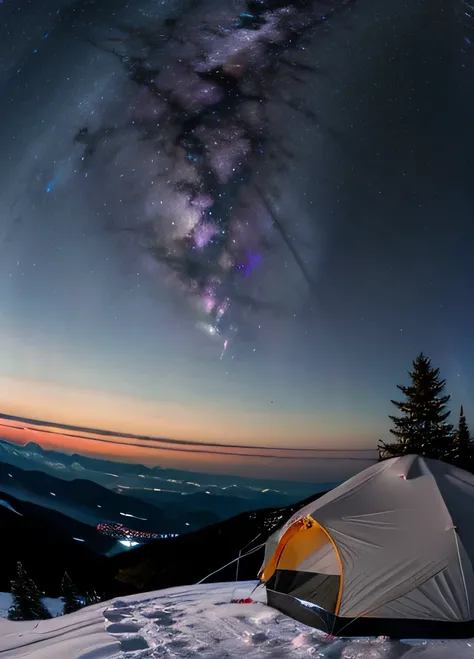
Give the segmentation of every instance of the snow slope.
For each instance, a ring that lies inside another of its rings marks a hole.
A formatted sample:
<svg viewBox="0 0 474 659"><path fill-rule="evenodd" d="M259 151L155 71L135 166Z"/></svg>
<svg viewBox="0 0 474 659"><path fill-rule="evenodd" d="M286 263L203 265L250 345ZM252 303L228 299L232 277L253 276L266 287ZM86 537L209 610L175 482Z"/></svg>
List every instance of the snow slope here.
<svg viewBox="0 0 474 659"><path fill-rule="evenodd" d="M132 596L92 606L70 615L48 621L16 623L0 619L0 655L1 659L107 659L234 659L242 657L249 659L300 659L307 657L317 659L450 659L474 659L474 643L467 641L440 641L412 644L369 639L358 640L344 639L334 640L267 607L263 590L259 588L254 594L255 603L249 604L231 604L230 599L247 597L255 586L255 582L237 584L230 583L183 587Z"/></svg>

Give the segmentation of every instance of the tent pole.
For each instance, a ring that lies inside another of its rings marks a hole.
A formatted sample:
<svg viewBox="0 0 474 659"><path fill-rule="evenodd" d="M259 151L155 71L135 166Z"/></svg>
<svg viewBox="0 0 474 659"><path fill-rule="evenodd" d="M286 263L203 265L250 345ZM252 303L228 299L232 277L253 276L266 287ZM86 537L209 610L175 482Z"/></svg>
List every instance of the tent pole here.
<svg viewBox="0 0 474 659"><path fill-rule="evenodd" d="M238 582L239 570L239 565L241 556L242 548L239 552L238 558L236 564L236 582Z"/></svg>

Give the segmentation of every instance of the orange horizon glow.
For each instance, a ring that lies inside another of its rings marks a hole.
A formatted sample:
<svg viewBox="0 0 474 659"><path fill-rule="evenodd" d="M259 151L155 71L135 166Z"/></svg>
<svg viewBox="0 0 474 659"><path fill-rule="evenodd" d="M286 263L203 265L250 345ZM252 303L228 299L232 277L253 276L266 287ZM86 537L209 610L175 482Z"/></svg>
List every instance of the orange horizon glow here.
<svg viewBox="0 0 474 659"><path fill-rule="evenodd" d="M37 428L26 426L23 421L6 420L0 419L0 434L3 439L20 446L33 442L48 450L114 461L172 468L188 471L223 473L241 473L261 472L262 466L269 467L276 462L293 462L296 468L315 457L304 449L268 449L245 447L232 447L190 444L167 447L164 442L157 441L157 446L145 446L124 444L127 438L110 435L105 443L99 435L90 432L87 436L81 431L69 431L65 435L56 427L52 426ZM320 460L325 458L324 453L331 454L329 450L316 457ZM348 457L343 455L341 461Z"/></svg>
<svg viewBox="0 0 474 659"><path fill-rule="evenodd" d="M275 413L271 416L238 410L224 414L216 410L210 415L190 406L135 399L129 396L27 380L0 378L0 412L18 419L0 419L0 437L21 446L32 441L44 449L114 461L210 473L237 474L258 477L262 475L293 478L304 473L311 474L318 461L320 471L326 462L334 467L337 463L348 476L370 464L375 456L375 441L366 449L352 439L353 449L334 435L324 442L317 440L302 416ZM76 426L65 430L60 425ZM38 426L34 420L48 424Z"/></svg>
<svg viewBox="0 0 474 659"><path fill-rule="evenodd" d="M361 449L375 449L376 437L355 426L350 438L343 438L343 428L336 426L333 414L322 417L316 429L312 418L302 413L280 412L277 407L269 413L246 409L244 405L236 404L235 409L229 410L208 402L205 407L194 404L140 399L122 394L26 379L0 377L0 412L15 417L42 420L52 423L50 431L64 434L63 430L53 428L61 424L102 430L113 433L119 433L205 444L215 443L236 444L249 448L258 445L274 450L291 447L304 449L316 446L322 450L352 450L351 445Z"/></svg>

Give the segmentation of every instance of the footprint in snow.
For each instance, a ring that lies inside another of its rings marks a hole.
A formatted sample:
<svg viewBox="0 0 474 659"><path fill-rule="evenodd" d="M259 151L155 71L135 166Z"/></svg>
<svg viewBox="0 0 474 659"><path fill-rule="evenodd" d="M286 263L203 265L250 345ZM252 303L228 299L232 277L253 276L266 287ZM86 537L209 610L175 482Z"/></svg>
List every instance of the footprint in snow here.
<svg viewBox="0 0 474 659"><path fill-rule="evenodd" d="M135 651L140 650L147 649L149 646L147 642L143 637L139 636L133 637L127 637L119 640L121 649L122 651L127 652Z"/></svg>
<svg viewBox="0 0 474 659"><path fill-rule="evenodd" d="M268 641L268 637L266 633L264 632L257 632L259 633L254 633L251 638L252 644L258 645L264 643Z"/></svg>
<svg viewBox="0 0 474 659"><path fill-rule="evenodd" d="M129 619L131 617L129 614L125 614L111 610L108 610L104 611L104 616L106 620L110 622L117 623L123 620Z"/></svg>
<svg viewBox="0 0 474 659"><path fill-rule="evenodd" d="M109 633L118 633L116 634L125 633L132 633L140 631L141 625L134 622L116 622L118 623L113 623L106 628Z"/></svg>
<svg viewBox="0 0 474 659"><path fill-rule="evenodd" d="M186 641L177 639L176 640L170 641L167 645L168 648L173 650L177 650L182 649L188 646L190 644Z"/></svg>
<svg viewBox="0 0 474 659"><path fill-rule="evenodd" d="M155 624L163 626L172 626L175 622L172 616L168 613L161 611L155 611L144 614L144 618L151 619L155 620Z"/></svg>

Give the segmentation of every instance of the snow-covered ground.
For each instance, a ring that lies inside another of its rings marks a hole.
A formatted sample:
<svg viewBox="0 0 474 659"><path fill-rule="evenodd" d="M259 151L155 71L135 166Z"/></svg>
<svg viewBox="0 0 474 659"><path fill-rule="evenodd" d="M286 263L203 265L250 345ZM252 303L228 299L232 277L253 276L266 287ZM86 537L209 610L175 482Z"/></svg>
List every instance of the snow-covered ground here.
<svg viewBox="0 0 474 659"><path fill-rule="evenodd" d="M0 659L18 659L23 656L32 659L232 659L243 657L250 659L300 659L307 657L319 659L472 659L474 655L474 643L463 641L404 643L384 641L377 639L332 639L281 614L265 605L265 595L261 587L253 594L254 602L250 604L232 604L231 599L247 597L255 586L255 582L237 584L230 583L183 587L132 596L88 607L76 613L47 621L17 623L0 619Z"/></svg>

